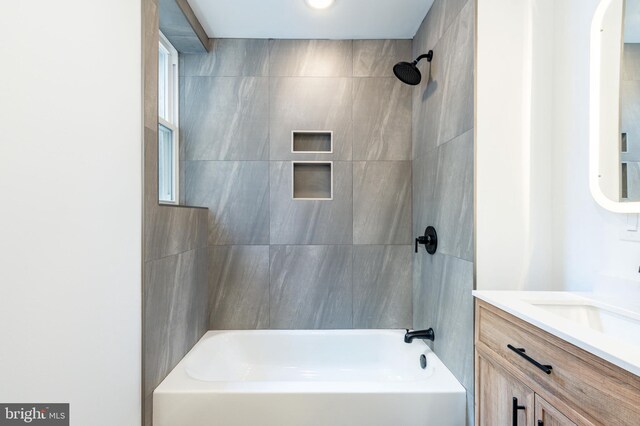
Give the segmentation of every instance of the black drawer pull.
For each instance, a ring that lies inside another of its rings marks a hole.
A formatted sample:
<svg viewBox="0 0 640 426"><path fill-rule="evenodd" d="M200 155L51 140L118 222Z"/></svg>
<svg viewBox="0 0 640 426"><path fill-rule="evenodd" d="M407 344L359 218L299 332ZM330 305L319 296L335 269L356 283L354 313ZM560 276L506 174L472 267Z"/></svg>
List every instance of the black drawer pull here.
<svg viewBox="0 0 640 426"><path fill-rule="evenodd" d="M541 364L537 361L527 355L524 348L517 348L510 344L508 344L507 347L537 367L543 371L547 374L551 374L552 370L552 365L545 365Z"/></svg>
<svg viewBox="0 0 640 426"><path fill-rule="evenodd" d="M512 425L514 426L518 426L518 410L522 410L526 409L526 407L522 405L518 405L518 399L515 397L513 397L512 402Z"/></svg>

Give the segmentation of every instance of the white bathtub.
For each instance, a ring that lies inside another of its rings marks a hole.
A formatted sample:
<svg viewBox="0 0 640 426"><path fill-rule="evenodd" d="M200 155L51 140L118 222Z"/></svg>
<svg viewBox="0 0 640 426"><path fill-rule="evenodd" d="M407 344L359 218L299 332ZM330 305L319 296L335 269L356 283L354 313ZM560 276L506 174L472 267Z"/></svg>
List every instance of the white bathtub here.
<svg viewBox="0 0 640 426"><path fill-rule="evenodd" d="M382 425L405 426L416 425L459 426L465 423L465 390L424 342L417 340L410 344L403 342L404 330L335 330L303 331L266 330L262 331L209 331L204 336L156 389L153 396L153 426L258 425L262 426L339 425ZM420 368L420 357L423 353L427 359L427 369Z"/></svg>

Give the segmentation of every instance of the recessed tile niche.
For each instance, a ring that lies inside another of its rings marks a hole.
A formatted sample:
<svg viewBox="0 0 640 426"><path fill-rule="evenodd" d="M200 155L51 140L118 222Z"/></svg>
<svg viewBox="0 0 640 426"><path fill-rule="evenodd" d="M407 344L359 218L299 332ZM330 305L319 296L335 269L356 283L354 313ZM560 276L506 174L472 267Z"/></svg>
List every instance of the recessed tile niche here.
<svg viewBox="0 0 640 426"><path fill-rule="evenodd" d="M292 183L293 191L292 198L298 200L331 200L333 197L333 162L312 161L298 162L294 161L292 164Z"/></svg>
<svg viewBox="0 0 640 426"><path fill-rule="evenodd" d="M294 131L292 133L292 153L333 153L333 131Z"/></svg>

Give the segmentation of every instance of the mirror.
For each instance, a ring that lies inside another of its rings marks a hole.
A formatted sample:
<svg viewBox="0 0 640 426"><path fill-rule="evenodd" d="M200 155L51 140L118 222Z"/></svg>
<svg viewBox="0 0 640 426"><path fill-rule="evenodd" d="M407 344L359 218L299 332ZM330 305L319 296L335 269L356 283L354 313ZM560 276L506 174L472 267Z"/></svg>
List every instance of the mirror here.
<svg viewBox="0 0 640 426"><path fill-rule="evenodd" d="M590 163L590 185L592 194L599 204L612 211L630 213L640 213L640 0L603 0L596 11L592 25L591 40L591 84Z"/></svg>
<svg viewBox="0 0 640 426"><path fill-rule="evenodd" d="M623 38L621 60L620 112L620 156L621 178L621 201L640 201L640 0L626 0L624 9L623 30Z"/></svg>

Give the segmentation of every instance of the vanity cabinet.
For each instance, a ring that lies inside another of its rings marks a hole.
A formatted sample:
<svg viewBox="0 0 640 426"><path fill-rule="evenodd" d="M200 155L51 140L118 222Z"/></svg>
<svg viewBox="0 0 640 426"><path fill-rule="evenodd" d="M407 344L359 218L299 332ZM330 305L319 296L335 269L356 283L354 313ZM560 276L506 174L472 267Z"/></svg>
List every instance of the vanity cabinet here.
<svg viewBox="0 0 640 426"><path fill-rule="evenodd" d="M533 424L535 394L532 390L501 368L495 365L488 359L479 353L476 357L477 381L481 384L476 392L477 403L482 408L475 419L479 425L529 425Z"/></svg>
<svg viewBox="0 0 640 426"><path fill-rule="evenodd" d="M583 425L640 425L640 377L618 367L485 302L477 300L475 325L476 361L476 421L479 426L560 426Z"/></svg>
<svg viewBox="0 0 640 426"><path fill-rule="evenodd" d="M478 425L523 425L546 426L575 426L577 425L527 386L500 367L494 365L481 354L477 354L476 363L478 370L479 389L477 394L478 404L481 408L478 419Z"/></svg>
<svg viewBox="0 0 640 426"><path fill-rule="evenodd" d="M535 417L536 421L535 426L578 426L573 422L558 410L538 395L535 395Z"/></svg>

